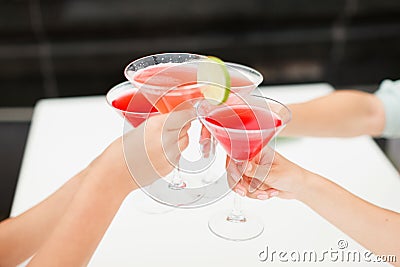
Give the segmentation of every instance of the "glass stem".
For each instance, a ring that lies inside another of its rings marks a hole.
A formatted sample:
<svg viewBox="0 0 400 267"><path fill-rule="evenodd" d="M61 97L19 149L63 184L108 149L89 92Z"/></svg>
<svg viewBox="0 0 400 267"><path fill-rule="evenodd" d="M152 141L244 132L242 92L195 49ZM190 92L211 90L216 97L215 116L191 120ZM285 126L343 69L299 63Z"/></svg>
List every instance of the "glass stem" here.
<svg viewBox="0 0 400 267"><path fill-rule="evenodd" d="M239 194L235 193L234 194L234 203L233 208L227 218L228 221L230 222L234 222L239 223L246 222L246 218L243 213L242 210L242 198Z"/></svg>
<svg viewBox="0 0 400 267"><path fill-rule="evenodd" d="M242 210L242 196L241 196L235 192L234 193L234 203L233 208L227 218L228 221L237 223L241 223L246 222L246 218L243 213ZM240 161L236 161L234 162L238 165L242 165L244 163Z"/></svg>
<svg viewBox="0 0 400 267"><path fill-rule="evenodd" d="M209 144L209 151L207 151L208 157L209 157L216 154L216 150L217 142L215 138L211 135L210 137ZM203 182L207 184L211 184L215 179L215 177L209 173L210 169L208 169L207 175L205 175L202 179ZM204 147L202 147L202 153L204 153ZM204 146L203 144L202 146ZM203 156L204 158L204 155Z"/></svg>
<svg viewBox="0 0 400 267"><path fill-rule="evenodd" d="M179 165L179 161L177 165L178 166L174 169L173 178L172 176L172 181L169 185L169 188L174 190L178 190L182 189L186 187L186 183L183 180L181 176Z"/></svg>

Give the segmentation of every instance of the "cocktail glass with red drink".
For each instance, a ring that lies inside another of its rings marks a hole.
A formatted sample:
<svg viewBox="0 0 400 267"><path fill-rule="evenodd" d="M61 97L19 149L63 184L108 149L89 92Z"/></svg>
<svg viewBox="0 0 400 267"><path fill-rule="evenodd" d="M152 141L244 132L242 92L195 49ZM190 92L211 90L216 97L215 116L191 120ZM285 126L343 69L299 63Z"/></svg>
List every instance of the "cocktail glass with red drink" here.
<svg viewBox="0 0 400 267"><path fill-rule="evenodd" d="M119 114L120 114L131 127L136 128L146 121L150 117L160 114L156 108L145 98L141 92L128 81L126 81L115 86L109 90L106 96L107 103ZM152 199L152 196L147 193L150 189L152 185L149 185L142 191L150 196L138 201L137 206L143 211L150 214L157 214L171 211L171 208L165 206Z"/></svg>
<svg viewBox="0 0 400 267"><path fill-rule="evenodd" d="M274 100L260 96L245 96L239 101L232 103L218 105L209 100L202 100L197 107L197 114L201 121L226 151L230 158L238 165L242 165L251 160L276 136L291 119L291 112L286 106ZM255 217L244 213L241 207L241 199L239 195L235 193L234 200L234 206L232 210L219 213L209 220L209 227L212 232L218 236L226 239L238 241L243 240L248 240L257 237L263 232L264 226L262 222Z"/></svg>
<svg viewBox="0 0 400 267"><path fill-rule="evenodd" d="M197 78L199 62L206 60L206 56L186 53L166 53L148 56L134 61L127 66L125 70L125 75L130 82L139 89L152 104L162 113L168 113L178 109L191 109L199 100L204 99L200 88L205 85ZM195 181L191 177L193 173L197 177L201 176L201 183L194 182L194 186L198 188L207 184L214 180L208 176L210 167L213 164L215 156L215 144L213 140L208 140L208 142L202 142L201 138L205 139L209 138L212 139L210 135L204 134L200 135L201 124L196 120L192 122L192 128L196 128L196 123L198 131L195 137L201 139L195 142L200 148L191 151L204 151L202 146L206 143L208 147L207 155L203 154L196 158L195 160L182 157L180 163L175 172L168 188L176 192L166 191L164 193L156 192L165 204L183 207L191 206L200 198L202 193L198 190L194 192L188 192L188 182ZM226 63L228 69L230 73L231 85L231 90L240 94L248 94L255 89L262 80L262 75L258 72L248 67L232 63ZM189 165L189 169L184 167ZM191 138L193 141L193 134Z"/></svg>
<svg viewBox="0 0 400 267"><path fill-rule="evenodd" d="M126 81L119 84L110 89L106 95L106 99L109 105L118 113L128 121L135 128L141 124L148 118L155 115L160 114L157 109L153 106L141 92L130 83L131 82Z"/></svg>

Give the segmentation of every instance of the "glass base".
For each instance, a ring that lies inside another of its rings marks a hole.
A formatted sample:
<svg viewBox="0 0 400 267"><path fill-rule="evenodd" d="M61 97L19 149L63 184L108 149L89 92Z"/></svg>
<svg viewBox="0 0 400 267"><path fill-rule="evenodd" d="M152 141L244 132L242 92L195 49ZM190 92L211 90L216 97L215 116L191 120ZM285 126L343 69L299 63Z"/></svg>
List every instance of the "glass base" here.
<svg viewBox="0 0 400 267"><path fill-rule="evenodd" d="M174 208L162 204L153 199L145 193L143 191L142 194L136 199L135 200L135 205L137 209L144 213L151 215L163 214L164 213L170 212L174 210ZM151 186L151 185L144 190L149 191Z"/></svg>
<svg viewBox="0 0 400 267"><path fill-rule="evenodd" d="M176 207L184 208L188 208L195 207L194 203L198 201L204 196L205 190L202 188L189 188L185 186L179 187L174 186L163 179L159 179L146 189L146 193L152 198L156 201L165 205Z"/></svg>
<svg viewBox="0 0 400 267"><path fill-rule="evenodd" d="M185 188L186 188L186 183L182 181L179 183L171 183L168 185L170 189L175 190L181 190Z"/></svg>
<svg viewBox="0 0 400 267"><path fill-rule="evenodd" d="M244 216L236 215L236 216L231 214L231 211L223 211L225 212L220 212L212 217L209 221L208 225L211 232L220 237L224 239L235 241L244 241L253 239L259 236L263 233L264 227L263 223L256 217L249 215Z"/></svg>

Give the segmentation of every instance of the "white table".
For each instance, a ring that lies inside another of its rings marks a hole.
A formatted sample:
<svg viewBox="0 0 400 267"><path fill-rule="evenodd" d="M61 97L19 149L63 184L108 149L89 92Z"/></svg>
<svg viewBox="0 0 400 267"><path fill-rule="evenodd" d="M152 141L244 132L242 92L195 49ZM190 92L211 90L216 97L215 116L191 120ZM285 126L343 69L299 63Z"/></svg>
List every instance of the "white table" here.
<svg viewBox="0 0 400 267"><path fill-rule="evenodd" d="M254 240L243 242L234 242L221 239L211 234L207 226L207 220L217 211L230 208L232 204L232 194L212 205L197 209L185 210L179 209L159 215L151 215L143 213L134 206L145 195L139 189L130 195L123 204L91 260L90 266L264 266L270 262L259 262L258 254L267 246L271 250L299 251L312 250L321 255L325 251L332 249L338 250L337 242L341 239L348 241L348 250L366 250L304 205L296 201L288 201L277 199L262 201L246 199L244 208L257 214L264 220L266 229L262 235ZM54 191L72 176L83 168L115 138L121 134L123 129L123 121L106 103L104 97L81 97L45 100L39 101L35 109L12 210L12 216L17 215L36 204ZM370 137L364 136L356 138L319 138L279 139L278 144L278 151L291 160L309 169L333 180L366 200L389 209L400 211L400 179L398 173ZM262 93L285 103L302 101L326 94L333 89L329 84L313 84L309 85L265 87ZM309 266L306 262L295 266ZM272 264L280 262L276 258ZM331 261L325 260L325 265Z"/></svg>

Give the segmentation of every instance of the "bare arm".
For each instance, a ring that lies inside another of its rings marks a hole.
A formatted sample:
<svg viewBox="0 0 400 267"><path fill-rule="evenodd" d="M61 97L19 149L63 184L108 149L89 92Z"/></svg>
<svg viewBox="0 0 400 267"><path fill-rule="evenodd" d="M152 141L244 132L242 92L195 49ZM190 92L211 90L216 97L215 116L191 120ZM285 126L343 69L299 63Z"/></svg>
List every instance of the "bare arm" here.
<svg viewBox="0 0 400 267"><path fill-rule="evenodd" d="M14 266L22 262L35 253L48 237L62 217L75 193L78 189L84 177L83 171L71 179L58 190L39 204L20 215L16 217L5 220L0 223L0 266Z"/></svg>
<svg viewBox="0 0 400 267"><path fill-rule="evenodd" d="M326 96L322 97L303 103L288 105L292 112L292 120L283 131L281 135L292 136L308 136L331 137L349 137L361 135L366 135L379 136L382 132L385 126L385 114L383 104L375 95L364 92L349 90L343 91L336 91Z"/></svg>
<svg viewBox="0 0 400 267"><path fill-rule="evenodd" d="M85 177L62 218L55 229L30 262L29 266L86 266L126 196L133 190L149 184L157 178L158 173L160 178L171 172L173 168L172 162L164 156L164 149L169 151L171 159L179 160L180 148L185 149L188 144L188 122L191 118L191 113L184 111L151 117L146 123L113 142L84 172ZM123 148L129 148L135 155L130 155ZM132 171L132 165L137 167L140 171ZM142 177L131 177L139 173ZM173 116L172 120L165 121Z"/></svg>
<svg viewBox="0 0 400 267"><path fill-rule="evenodd" d="M301 201L307 205L331 223L365 247L377 255L395 255L397 260L394 264L400 265L400 214L374 205L358 197L331 181L306 170L291 162L276 152L271 164L272 153L266 153L266 149L260 162L251 161L241 181L235 186L234 190L239 190L239 192L245 192L247 196L259 199L266 199L275 196L287 199L296 199ZM229 179L234 179L233 175L239 173L232 164L228 166ZM254 177L258 184L258 189L254 191L249 189L255 187L249 187Z"/></svg>
<svg viewBox="0 0 400 267"><path fill-rule="evenodd" d="M101 240L104 234L124 199L133 189L137 188L132 179L127 179L123 182L116 182L116 178L115 173L111 173L103 168L94 168L85 172L85 179L76 193L62 219L55 229L30 262L28 266L83 266L87 265L98 244Z"/></svg>
<svg viewBox="0 0 400 267"><path fill-rule="evenodd" d="M36 266L79 266L87 263L123 200L128 193L137 188L132 179L124 163L123 155L114 151L111 155L119 155L118 161L118 170L109 170L110 159L105 160L101 157L97 159L87 168L72 178L58 190L46 199L24 213L14 218L7 219L0 224L0 266L14 266L22 262L34 254L37 253L29 265ZM123 148L117 142L113 144L114 150ZM58 255L53 257L48 255Z"/></svg>
<svg viewBox="0 0 400 267"><path fill-rule="evenodd" d="M156 179L165 175L172 171L174 162L168 160L164 154L164 148L168 151L171 159L179 161L180 148L185 149L188 144L187 126L181 128L190 118L191 114L187 112L176 112L170 124L165 123L166 119L172 116L172 114L161 115L150 118L147 123L137 128L114 141L106 150L85 169L68 182L54 194L33 208L15 218L4 221L0 225L0 266L14 266L35 254L28 266L82 266L87 264L124 199L130 192L139 187L134 181L126 163L138 167L134 173L140 174L141 187L147 185ZM124 145L133 152L130 158L125 157Z"/></svg>
<svg viewBox="0 0 400 267"><path fill-rule="evenodd" d="M306 186L303 192L298 195L298 199L306 204L323 217L365 247L377 255L395 255L397 260L397 264L400 264L400 214L389 210L378 207L364 200L359 198L336 184L326 179L311 173L307 173Z"/></svg>

